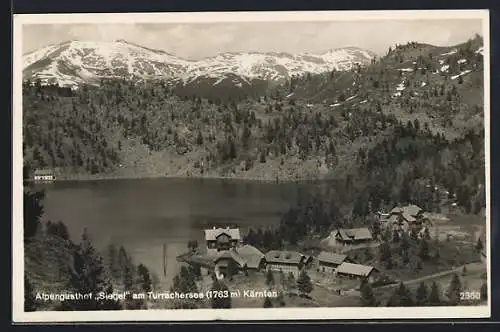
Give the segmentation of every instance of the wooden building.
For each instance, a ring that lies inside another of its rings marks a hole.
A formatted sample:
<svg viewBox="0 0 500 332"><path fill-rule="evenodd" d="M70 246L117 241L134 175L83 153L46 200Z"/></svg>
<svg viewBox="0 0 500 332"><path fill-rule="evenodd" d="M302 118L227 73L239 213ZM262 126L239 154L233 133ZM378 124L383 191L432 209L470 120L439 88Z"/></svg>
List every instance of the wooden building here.
<svg viewBox="0 0 500 332"><path fill-rule="evenodd" d="M368 228L354 228L350 229L339 229L334 233L334 237L336 242L344 245L351 245L364 243L368 243L373 241L373 236Z"/></svg>
<svg viewBox="0 0 500 332"><path fill-rule="evenodd" d="M345 277L355 279L367 278L369 283L373 283L380 274L378 270L375 267L358 264L351 263L347 262L344 262L337 267L335 272L338 277Z"/></svg>
<svg viewBox="0 0 500 332"><path fill-rule="evenodd" d="M318 256L317 258L318 262L318 267L319 271L324 272L331 272L335 271L335 269L347 259L347 255L340 254L322 251Z"/></svg>
<svg viewBox="0 0 500 332"><path fill-rule="evenodd" d="M260 250L253 246L249 245L244 245L235 249L239 256L245 260L247 269L250 270L260 270L265 268L265 256Z"/></svg>
<svg viewBox="0 0 500 332"><path fill-rule="evenodd" d="M406 222L412 224L422 221L424 211L416 205L412 204L402 207L396 207L392 209L388 220L394 223L399 223Z"/></svg>
<svg viewBox="0 0 500 332"><path fill-rule="evenodd" d="M281 271L287 275L291 273L297 278L301 270L304 268L307 261L307 256L295 251L282 251L272 250L265 254L266 271L267 270L275 271L279 272Z"/></svg>
<svg viewBox="0 0 500 332"><path fill-rule="evenodd" d="M226 251L232 248L236 248L241 242L240 231L238 228L228 228L230 227L222 228L217 228L213 227L212 229L206 229L205 232L206 250L209 255L216 254L221 251Z"/></svg>
<svg viewBox="0 0 500 332"><path fill-rule="evenodd" d="M214 264L215 274L223 278L239 273L239 271L246 269L247 265L245 259L238 254L235 249L220 251L213 260Z"/></svg>

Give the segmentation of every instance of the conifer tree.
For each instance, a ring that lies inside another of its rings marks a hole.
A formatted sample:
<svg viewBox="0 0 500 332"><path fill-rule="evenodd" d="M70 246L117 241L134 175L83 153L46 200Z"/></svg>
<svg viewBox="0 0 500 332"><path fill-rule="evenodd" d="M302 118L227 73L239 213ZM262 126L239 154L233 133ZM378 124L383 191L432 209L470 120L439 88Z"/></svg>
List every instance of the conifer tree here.
<svg viewBox="0 0 500 332"><path fill-rule="evenodd" d="M486 282L485 282L481 285L480 292L481 296L481 300L486 301L488 298L488 287Z"/></svg>
<svg viewBox="0 0 500 332"><path fill-rule="evenodd" d="M75 292L82 294L87 294L91 293L95 297L98 293L113 294L113 287L107 277L102 258L97 252L93 246L86 229L83 233L81 242L74 253L73 260L73 273L71 279L71 285ZM69 301L66 305L73 310L117 310L122 308L116 300L105 299L97 300L92 298Z"/></svg>
<svg viewBox="0 0 500 332"><path fill-rule="evenodd" d="M121 275L121 269L118 262L118 251L116 247L113 243L108 244L107 253L107 265L110 272L110 274L113 280L116 281L120 280Z"/></svg>
<svg viewBox="0 0 500 332"><path fill-rule="evenodd" d="M429 296L427 287L424 282L421 282L418 287L416 293L416 305L419 306L425 306L427 302L428 296Z"/></svg>
<svg viewBox="0 0 500 332"><path fill-rule="evenodd" d="M399 307L405 307L412 306L414 303L411 292L409 290L404 284L402 281L394 292L389 301L388 306Z"/></svg>
<svg viewBox="0 0 500 332"><path fill-rule="evenodd" d="M199 280L202 278L201 265L199 264L191 264L189 267L190 273L194 276L195 280Z"/></svg>
<svg viewBox="0 0 500 332"><path fill-rule="evenodd" d="M362 279L360 287L361 301L362 305L365 306L376 306L377 302L372 288L370 284L366 279Z"/></svg>
<svg viewBox="0 0 500 332"><path fill-rule="evenodd" d="M43 200L45 196L45 191L37 191L25 190L24 193L23 205L24 209L23 217L24 221L24 238L28 239L34 236L37 232L39 228L40 224L40 220L44 212Z"/></svg>
<svg viewBox="0 0 500 332"><path fill-rule="evenodd" d="M446 293L446 295L448 298L448 303L451 305L458 305L460 301L460 294L462 290L462 286L461 281L458 275L459 274L454 273L452 277L450 284Z"/></svg>
<svg viewBox="0 0 500 332"><path fill-rule="evenodd" d="M437 306L441 305L442 301L441 299L440 292L439 288L436 282L433 282L431 286L431 289L429 295L428 301L428 305L433 306Z"/></svg>
<svg viewBox="0 0 500 332"><path fill-rule="evenodd" d="M174 290L184 293L196 292L198 291L196 283L194 274L185 266L182 266L179 274L179 278L180 282L177 289Z"/></svg>
<svg viewBox="0 0 500 332"><path fill-rule="evenodd" d="M263 307L265 308L269 308L273 307L273 305L269 297L266 296L264 301L263 303Z"/></svg>
<svg viewBox="0 0 500 332"><path fill-rule="evenodd" d="M140 283L142 291L147 292L145 293L152 291L152 280L149 271L146 266L144 266L141 262L138 267L138 274L140 278Z"/></svg>
<svg viewBox="0 0 500 332"><path fill-rule="evenodd" d="M295 291L297 287L297 283L294 276L292 272L291 271L288 275L287 282L287 287L289 292L291 292L291 293Z"/></svg>
<svg viewBox="0 0 500 332"><path fill-rule="evenodd" d="M118 264L118 268L120 272L120 282L123 283L124 279L124 272L126 267L129 262L129 259L127 253L122 245L119 249L118 252L118 260L117 258Z"/></svg>
<svg viewBox="0 0 500 332"><path fill-rule="evenodd" d="M226 297L222 296L220 297L216 296L211 298L211 307L214 309L226 309L231 308L231 298L230 296ZM222 282L218 280L215 280L212 286L211 290L214 291L229 291L228 287Z"/></svg>
<svg viewBox="0 0 500 332"><path fill-rule="evenodd" d="M423 260L427 260L429 257L429 247L428 242L424 239L423 238L420 242L419 249L419 257Z"/></svg>
<svg viewBox="0 0 500 332"><path fill-rule="evenodd" d="M280 307L284 307L286 304L284 298L283 292L279 292L277 299L278 303Z"/></svg>
<svg viewBox="0 0 500 332"><path fill-rule="evenodd" d="M269 268L266 273L266 283L269 287L270 286L274 285L275 282L273 273Z"/></svg>
<svg viewBox="0 0 500 332"><path fill-rule="evenodd" d="M302 296L306 296L313 290L313 286L311 280L309 276L305 270L302 270L299 275L297 281L297 287Z"/></svg>
<svg viewBox="0 0 500 332"><path fill-rule="evenodd" d="M134 284L134 279L135 273L134 275L135 270L131 260L127 255L127 260L123 268L123 281L124 289L127 291L132 291Z"/></svg>
<svg viewBox="0 0 500 332"><path fill-rule="evenodd" d="M392 258L391 249L388 243L384 241L380 244L379 249L379 257L380 261L385 263L387 269L391 269L392 267Z"/></svg>

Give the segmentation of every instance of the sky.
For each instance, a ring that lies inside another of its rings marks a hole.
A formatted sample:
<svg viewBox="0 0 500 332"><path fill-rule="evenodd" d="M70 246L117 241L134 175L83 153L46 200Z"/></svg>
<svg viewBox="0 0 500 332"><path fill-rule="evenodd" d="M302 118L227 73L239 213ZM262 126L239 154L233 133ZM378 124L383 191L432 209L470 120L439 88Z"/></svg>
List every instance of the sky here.
<svg viewBox="0 0 500 332"><path fill-rule="evenodd" d="M70 40L101 41L110 41L121 39L151 48L163 50L182 58L195 60L225 52L234 52L255 51L266 52L270 51L296 53L304 52L321 53L332 49L353 46L369 50L379 54L385 53L390 46L410 41L423 42L441 46L447 46L460 43L482 32L481 19L435 19L431 20L386 20L354 21L293 22L191 23L176 23L86 24L23 24L23 54L51 44L55 44Z"/></svg>

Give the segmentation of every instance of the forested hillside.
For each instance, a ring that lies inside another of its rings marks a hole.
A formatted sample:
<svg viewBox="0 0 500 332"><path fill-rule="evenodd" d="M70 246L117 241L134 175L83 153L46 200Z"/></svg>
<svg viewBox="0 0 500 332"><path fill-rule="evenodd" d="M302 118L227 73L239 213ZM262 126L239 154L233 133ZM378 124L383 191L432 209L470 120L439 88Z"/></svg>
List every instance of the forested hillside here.
<svg viewBox="0 0 500 332"><path fill-rule="evenodd" d="M53 310L98 310L145 309L151 304L146 301L134 299L130 296L120 300L115 298L97 299L99 293L111 294L115 292L150 292L157 287L157 278L142 264L137 265L123 247L110 243L107 252L102 253L94 247L91 235L84 229L80 242L70 238L65 222L41 221L44 213L44 191L35 191L29 187L24 190L24 244L25 256L24 263L25 269L24 284L25 288L24 301L24 311ZM83 294L94 293L94 299L82 299L68 298L58 299L53 296Z"/></svg>
<svg viewBox="0 0 500 332"><path fill-rule="evenodd" d="M482 40L478 37L460 45L445 48L415 43L399 45L368 66L346 71L294 78L286 86L262 96L228 101L216 98L182 97L162 82L138 83L123 81L103 81L99 87L82 87L76 91L28 82L24 86L24 157L27 170L45 167L56 168L59 178L126 177L156 176L229 177L270 180L334 179L343 184L338 200L349 203L354 214L363 215L369 202L372 208L410 199L423 205L438 204L438 199L427 199L438 194L428 189L438 187L467 210L478 212L484 204L484 162L483 79Z"/></svg>

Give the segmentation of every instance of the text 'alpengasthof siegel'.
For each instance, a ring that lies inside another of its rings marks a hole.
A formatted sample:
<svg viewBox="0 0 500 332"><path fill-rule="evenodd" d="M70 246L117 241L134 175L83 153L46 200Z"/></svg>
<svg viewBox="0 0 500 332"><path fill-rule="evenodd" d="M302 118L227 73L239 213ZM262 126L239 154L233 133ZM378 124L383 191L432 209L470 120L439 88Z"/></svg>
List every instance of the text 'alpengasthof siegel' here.
<svg viewBox="0 0 500 332"><path fill-rule="evenodd" d="M205 292L189 292L185 293L181 292L142 292L136 293L128 291L123 292L107 293L103 292L95 293L37 293L35 299L39 301L58 301L62 302L66 301L91 300L101 301L102 300L123 300L127 299L148 300L165 300L188 299L205 299L228 298L278 298L278 291L270 290L241 290L227 291L209 290Z"/></svg>

